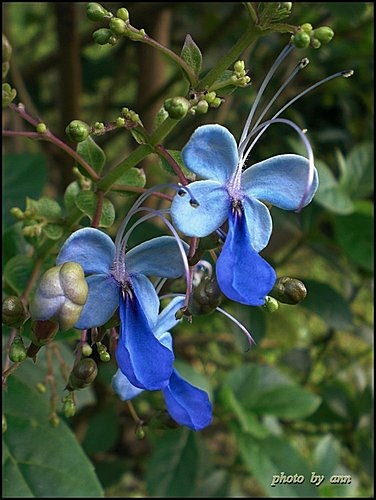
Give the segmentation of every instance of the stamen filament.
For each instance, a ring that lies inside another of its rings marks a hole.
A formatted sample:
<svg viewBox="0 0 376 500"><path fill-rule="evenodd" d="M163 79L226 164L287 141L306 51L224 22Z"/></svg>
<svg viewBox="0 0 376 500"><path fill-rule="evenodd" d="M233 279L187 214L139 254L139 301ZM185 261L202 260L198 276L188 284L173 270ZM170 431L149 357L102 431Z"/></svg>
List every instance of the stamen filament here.
<svg viewBox="0 0 376 500"><path fill-rule="evenodd" d="M249 342L250 346L253 344L256 345L256 343L253 338L249 331L244 327L245 326L233 316L231 314L219 307L217 307L216 310L224 315L236 324L245 334Z"/></svg>

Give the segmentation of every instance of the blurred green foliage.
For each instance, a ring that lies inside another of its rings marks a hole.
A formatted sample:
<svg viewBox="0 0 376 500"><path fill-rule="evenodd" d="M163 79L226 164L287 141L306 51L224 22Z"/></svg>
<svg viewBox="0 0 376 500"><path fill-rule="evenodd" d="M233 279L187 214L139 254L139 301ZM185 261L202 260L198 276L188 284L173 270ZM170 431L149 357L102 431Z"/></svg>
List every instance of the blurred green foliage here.
<svg viewBox="0 0 376 500"><path fill-rule="evenodd" d="M313 83L339 70L354 69L352 79L337 78L304 97L283 114L308 130L321 182L315 201L299 214L284 213L273 207L274 232L265 254L281 276L293 276L305 282L309 296L298 306L281 305L275 314L227 302L225 307L249 328L258 344L246 352L246 343L236 326L218 314L194 318L193 326L183 322L173 331L180 373L209 392L214 408L214 424L200 433L173 428L165 413L160 393L143 394L133 401L137 414L148 423L142 440L126 404L118 401L110 386L116 363L99 364L99 377L90 389L84 390L76 415L53 429L49 424L48 395L36 392L35 384L44 378L43 363L28 360L10 377L3 401L7 427L5 434L4 497L90 496L159 497L368 497L373 495L372 392L373 309L372 292L373 264L373 3L311 3L293 3L289 24L330 25L336 33L332 42L319 50L302 49L297 54L312 61L286 89L284 102ZM74 118L90 123L112 121L124 106L136 111L147 129L166 98L185 94L186 84L179 69L151 48L123 39L115 47L95 45L92 39L93 23L86 18L85 3L5 3L3 29L13 49L8 80L17 90L17 99L66 142L65 127ZM72 159L50 144L18 137L4 137L3 237L3 294L22 294L33 268L29 239L22 237L20 225L9 212L10 207L26 208L26 198L53 197L69 215L78 189ZM243 3L110 3L105 4L110 11L126 6L134 23L179 54L187 32L203 53L202 71L205 75L242 35L248 20ZM253 84L224 96L224 104L202 116L190 116L167 137L165 147L179 151L199 123L222 123L239 138L249 109L264 77L290 35L273 33L260 38L242 54ZM98 169L108 169L138 145L132 134L121 129L94 139L106 153L106 164L89 149L86 153ZM300 152L301 144L281 127L271 127L252 154L251 163L282 152ZM156 158L150 157L141 164L145 173L128 172L124 183L148 187L172 178ZM102 223L112 237L135 196L112 191ZM264 98L266 104L296 63L296 53L280 68ZM56 337L69 367L78 332L72 331ZM77 203L86 222L94 215L92 192L83 190ZM274 475L304 475L302 484L282 483L271 486ZM160 227L146 223L133 242L160 234ZM23 128L9 110L4 111L4 128ZM310 482L312 472L326 476L320 487ZM55 237L56 221L51 219L47 226L51 240ZM62 362L56 356L54 371L58 372ZM53 254L41 268L53 265Z"/></svg>

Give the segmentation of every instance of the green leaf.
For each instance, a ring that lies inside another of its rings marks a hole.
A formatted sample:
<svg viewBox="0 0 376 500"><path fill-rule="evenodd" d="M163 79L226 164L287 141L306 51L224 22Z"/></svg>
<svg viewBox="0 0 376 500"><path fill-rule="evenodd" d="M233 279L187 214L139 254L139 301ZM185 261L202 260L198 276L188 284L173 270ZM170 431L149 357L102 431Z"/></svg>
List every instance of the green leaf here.
<svg viewBox="0 0 376 500"><path fill-rule="evenodd" d="M73 209L77 207L75 201L78 194L81 190L79 183L77 181L73 181L75 182L70 183L67 187L64 194L64 204L67 211L69 212Z"/></svg>
<svg viewBox="0 0 376 500"><path fill-rule="evenodd" d="M179 166L186 178L190 180L194 180L195 176L192 172L188 170L183 161L181 156L181 152L177 150L168 150L168 152L175 161ZM161 157L159 157L160 163L163 168L168 172L174 175L176 175L173 169L169 163L165 158Z"/></svg>
<svg viewBox="0 0 376 500"><path fill-rule="evenodd" d="M337 467L339 463L340 457L340 446L337 440L331 435L327 434L320 439L315 448L314 453L314 461L315 461L313 469L319 471L327 477L332 475Z"/></svg>
<svg viewBox="0 0 376 500"><path fill-rule="evenodd" d="M166 497L190 497L196 488L199 469L199 452L194 433L185 428L172 431L166 431L164 435L155 443L154 450L150 458L147 466L146 477L148 492L149 496Z"/></svg>
<svg viewBox="0 0 376 500"><path fill-rule="evenodd" d="M7 261L4 270L3 275L3 279L7 285L11 287L17 295L21 295L26 287L33 270L34 263L32 259L24 255L16 255Z"/></svg>
<svg viewBox="0 0 376 500"><path fill-rule="evenodd" d="M99 174L100 174L104 166L106 158L104 151L98 146L90 135L88 138L78 144L76 150L79 155ZM78 164L77 165L80 171L83 175L87 176L87 172Z"/></svg>
<svg viewBox="0 0 376 500"><path fill-rule="evenodd" d="M10 208L17 206L23 210L25 207L25 201L26 195L37 199L42 193L43 188L47 180L47 164L44 156L40 154L8 154L4 156L3 165L3 192L7 194L3 198L2 204L3 212L3 219L5 226L14 222L14 218L9 212Z"/></svg>
<svg viewBox="0 0 376 500"><path fill-rule="evenodd" d="M304 459L299 454L295 448L282 438L277 436L269 436L264 439L257 439L237 431L236 435L241 458L246 466L251 472L254 478L267 495L271 497L317 497L319 492L317 487L310 483L311 471ZM271 486L274 476L279 476L282 472L287 476L291 475L303 476L304 480L300 483L288 483L278 484Z"/></svg>
<svg viewBox="0 0 376 500"><path fill-rule="evenodd" d="M36 217L42 217L50 221L54 221L61 218L62 212L60 205L54 200L50 198L44 197L37 200L32 199L27 196L26 203L26 209L32 210Z"/></svg>
<svg viewBox="0 0 376 500"><path fill-rule="evenodd" d="M146 183L146 178L144 170L140 168L133 167L128 170L117 180L115 185L111 189L114 191L118 191L122 193L126 193L126 191L122 190L116 188L116 185L126 185L130 186L139 187L144 187ZM129 193L134 194L133 191Z"/></svg>
<svg viewBox="0 0 376 500"><path fill-rule="evenodd" d="M340 216L335 217L334 222L335 237L337 241L342 248L344 252L353 263L366 270L372 272L373 270L373 248L374 234L373 227L374 223L373 216L373 203L364 201L356 204L355 212L349 215L340 217Z"/></svg>
<svg viewBox="0 0 376 500"><path fill-rule="evenodd" d="M54 240L56 240L60 239L63 235L64 230L62 226L57 224L49 224L43 228L43 231L47 238Z"/></svg>
<svg viewBox="0 0 376 500"><path fill-rule="evenodd" d="M327 165L321 161L317 160L315 163L319 174L320 183L316 194L314 200L323 207L335 213L342 214L348 214L352 212L354 208L350 197L342 185L340 185Z"/></svg>
<svg viewBox="0 0 376 500"><path fill-rule="evenodd" d="M307 296L304 301L302 301L301 306L320 317L322 321L326 323L327 327L330 327L341 330L350 330L353 328L352 323L352 314L349 305L341 295L328 284L308 279L304 279L304 282L307 289Z"/></svg>
<svg viewBox="0 0 376 500"><path fill-rule="evenodd" d="M86 215L92 220L94 218L97 204L97 198L95 194L91 191L81 191L76 197L75 202L77 207ZM113 205L111 201L106 198L103 201L102 211L99 223L99 227L111 227L115 219L115 210Z"/></svg>
<svg viewBox="0 0 376 500"><path fill-rule="evenodd" d="M116 413L113 405L107 405L103 410L95 414L89 419L83 443L83 448L89 456L99 452L108 451L115 445L119 435L120 428Z"/></svg>
<svg viewBox="0 0 376 500"><path fill-rule="evenodd" d="M194 72L197 77L198 77L201 70L202 64L202 55L200 50L192 38L188 33L185 38L184 44L181 52L181 56L184 61L189 65Z"/></svg>
<svg viewBox="0 0 376 500"><path fill-rule="evenodd" d="M82 497L104 497L102 488L94 472L94 468L87 458L71 430L61 421L59 427L52 427L48 421L49 404L36 391L32 391L25 383L18 380L16 374L8 378L8 388L4 396L4 412L7 420L8 428L3 436L4 442L3 491L4 497L27 497L31 498L56 497L70 497L74 495Z"/></svg>
<svg viewBox="0 0 376 500"><path fill-rule="evenodd" d="M281 386L264 391L260 393L258 399L252 406L254 413L272 415L286 419L293 419L304 418L314 412L318 407L322 400L317 396L298 386L287 385Z"/></svg>
<svg viewBox="0 0 376 500"><path fill-rule="evenodd" d="M364 198L372 194L374 188L373 177L374 170L373 159L373 146L369 143L364 143L356 146L351 150L347 157L343 160L345 168L339 185L345 190L348 195L355 199L359 199Z"/></svg>

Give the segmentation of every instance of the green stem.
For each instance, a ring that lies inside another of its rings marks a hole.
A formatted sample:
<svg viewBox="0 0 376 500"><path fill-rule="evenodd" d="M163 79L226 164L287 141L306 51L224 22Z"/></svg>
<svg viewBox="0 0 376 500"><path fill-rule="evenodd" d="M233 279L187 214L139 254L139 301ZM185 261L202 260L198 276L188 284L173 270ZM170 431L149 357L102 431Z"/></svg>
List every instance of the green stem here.
<svg viewBox="0 0 376 500"><path fill-rule="evenodd" d="M97 184L97 188L105 193L110 190L113 184L128 170L139 163L149 154L153 152L153 148L149 145L143 144L137 147L128 157L125 161L118 165L114 168L100 180Z"/></svg>
<svg viewBox="0 0 376 500"><path fill-rule="evenodd" d="M266 34L268 30L262 30L255 25L251 24L241 37L227 54L219 60L218 64L202 79L198 83L197 87L201 90L209 89L212 84L218 79L229 66L235 62L244 50L260 36Z"/></svg>
<svg viewBox="0 0 376 500"><path fill-rule="evenodd" d="M159 127L152 133L149 139L150 144L154 146L155 146L162 142L162 141L175 127L179 122L180 121L175 119L169 118L167 118L167 119L163 121Z"/></svg>

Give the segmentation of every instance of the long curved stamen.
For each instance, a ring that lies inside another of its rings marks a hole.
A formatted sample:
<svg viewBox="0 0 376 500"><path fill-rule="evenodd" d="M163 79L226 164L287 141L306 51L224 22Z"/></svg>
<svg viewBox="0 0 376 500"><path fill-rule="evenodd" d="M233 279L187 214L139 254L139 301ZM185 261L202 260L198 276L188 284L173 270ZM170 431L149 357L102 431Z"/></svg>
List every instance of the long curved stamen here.
<svg viewBox="0 0 376 500"><path fill-rule="evenodd" d="M250 125L258 105L266 87L270 80L281 63L294 48L293 44L289 43L289 44L285 46L277 58L267 74L257 94L250 111L241 136L239 143L239 148L243 146L244 139L245 139L248 133Z"/></svg>
<svg viewBox="0 0 376 500"><path fill-rule="evenodd" d="M308 156L309 164L309 168L307 182L305 190L302 198L296 212L299 212L303 207L306 201L309 192L313 182L314 176L314 158L312 149L310 144L304 133L302 131L295 123L290 120L282 118L273 118L261 124L249 134L248 141L254 134L258 133L257 137L253 141L249 147L246 152L245 158L247 158L250 152L263 133L267 130L270 125L274 123L283 123L288 125L295 129L299 135L303 142L306 148Z"/></svg>
<svg viewBox="0 0 376 500"><path fill-rule="evenodd" d="M298 62L294 69L286 80L275 94L271 99L266 107L259 117L252 128L253 131L259 125L266 114L271 107L280 95L297 74L304 68L309 64L309 61L306 57ZM247 146L248 142L244 141L238 148L240 161L239 162L239 168L243 167L245 160L247 156L243 156L244 151Z"/></svg>

